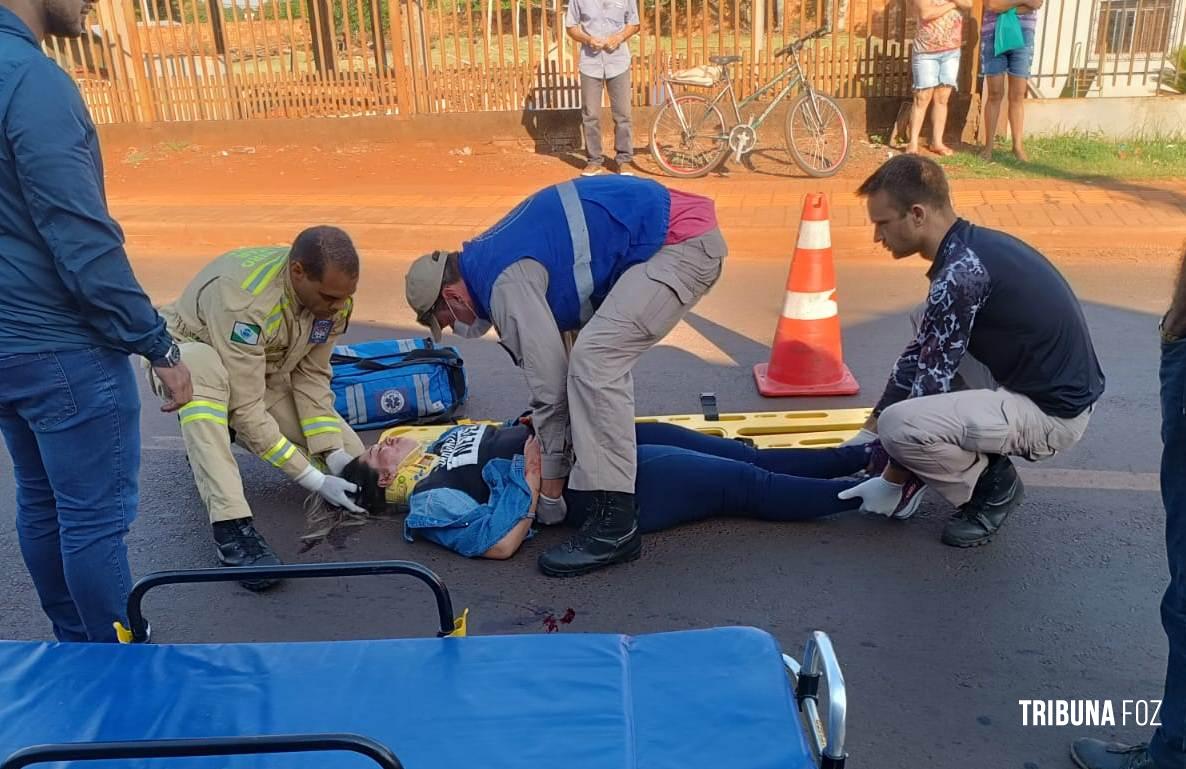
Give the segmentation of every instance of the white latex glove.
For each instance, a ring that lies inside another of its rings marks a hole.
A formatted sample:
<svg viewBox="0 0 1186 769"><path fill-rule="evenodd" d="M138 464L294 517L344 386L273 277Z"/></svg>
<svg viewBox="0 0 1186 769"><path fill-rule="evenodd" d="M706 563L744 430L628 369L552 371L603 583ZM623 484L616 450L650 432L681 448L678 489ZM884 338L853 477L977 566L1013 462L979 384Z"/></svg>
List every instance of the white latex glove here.
<svg viewBox="0 0 1186 769"><path fill-rule="evenodd" d="M844 500L860 497L862 501L860 508L862 512L879 514L888 517L892 515L901 499L903 485L889 482L879 476L863 482L855 486L840 492L838 498Z"/></svg>
<svg viewBox="0 0 1186 769"><path fill-rule="evenodd" d="M561 523L566 516L567 511L566 504L563 496L556 498L549 497L541 493L538 500L536 518L539 523L546 525L553 525Z"/></svg>
<svg viewBox="0 0 1186 769"><path fill-rule="evenodd" d="M335 449L325 457L326 464L332 474L336 476L341 474L342 470L355 458L342 449Z"/></svg>
<svg viewBox="0 0 1186 769"><path fill-rule="evenodd" d="M364 509L356 505L347 494L357 491L357 485L333 475L326 475L310 465L307 469L295 478L296 482L309 491L317 493L329 503L355 513L367 513Z"/></svg>
<svg viewBox="0 0 1186 769"><path fill-rule="evenodd" d="M839 445L844 446L850 446L867 444L878 438L878 434L863 428L856 433L856 435Z"/></svg>

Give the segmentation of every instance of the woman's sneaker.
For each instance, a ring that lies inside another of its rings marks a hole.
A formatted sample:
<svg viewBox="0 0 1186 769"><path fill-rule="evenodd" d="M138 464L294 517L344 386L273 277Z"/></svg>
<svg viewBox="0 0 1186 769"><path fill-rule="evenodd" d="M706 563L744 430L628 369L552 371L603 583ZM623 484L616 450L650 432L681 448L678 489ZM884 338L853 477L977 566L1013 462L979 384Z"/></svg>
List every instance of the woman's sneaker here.
<svg viewBox="0 0 1186 769"><path fill-rule="evenodd" d="M902 520L912 517L917 511L922 501L926 485L912 473L907 480L903 483L900 501L891 514L891 518Z"/></svg>
<svg viewBox="0 0 1186 769"><path fill-rule="evenodd" d="M878 438L865 444L868 455L868 460L866 468L869 477L881 475L889 464L890 458L888 454L883 447Z"/></svg>

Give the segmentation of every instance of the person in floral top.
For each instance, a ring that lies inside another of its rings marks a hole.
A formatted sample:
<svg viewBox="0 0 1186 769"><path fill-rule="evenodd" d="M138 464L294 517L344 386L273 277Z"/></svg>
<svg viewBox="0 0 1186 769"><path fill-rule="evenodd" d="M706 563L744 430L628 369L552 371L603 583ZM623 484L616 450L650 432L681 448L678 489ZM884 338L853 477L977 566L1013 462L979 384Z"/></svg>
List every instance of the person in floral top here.
<svg viewBox="0 0 1186 769"><path fill-rule="evenodd" d="M914 96L907 153L917 153L922 126L928 107L931 107L931 150L941 156L954 153L943 141L950 95L957 85L963 36L963 13L971 9L971 0L913 0L919 22L914 42L912 63Z"/></svg>

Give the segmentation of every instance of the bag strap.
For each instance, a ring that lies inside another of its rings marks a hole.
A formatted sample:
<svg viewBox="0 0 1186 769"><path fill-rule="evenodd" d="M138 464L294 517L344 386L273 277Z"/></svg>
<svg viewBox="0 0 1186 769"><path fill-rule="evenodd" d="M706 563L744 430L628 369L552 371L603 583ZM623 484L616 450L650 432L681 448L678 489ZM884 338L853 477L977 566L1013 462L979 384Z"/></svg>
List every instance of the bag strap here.
<svg viewBox="0 0 1186 769"><path fill-rule="evenodd" d="M392 370L427 363L437 363L452 368L460 368L464 365L462 359L452 350L416 349L405 353L394 353L371 357L354 356L336 353L331 355L331 363L353 363L363 370L373 371ZM395 359L385 363L385 359Z"/></svg>

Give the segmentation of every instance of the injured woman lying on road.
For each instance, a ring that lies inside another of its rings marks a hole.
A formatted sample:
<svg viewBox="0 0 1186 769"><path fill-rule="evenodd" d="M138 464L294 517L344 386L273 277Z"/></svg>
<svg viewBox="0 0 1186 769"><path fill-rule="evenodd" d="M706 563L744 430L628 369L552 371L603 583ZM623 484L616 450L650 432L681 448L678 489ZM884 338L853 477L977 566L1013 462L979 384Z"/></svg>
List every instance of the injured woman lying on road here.
<svg viewBox="0 0 1186 769"><path fill-rule="evenodd" d="M414 439L393 434L382 438L344 469L341 476L359 486L357 503L376 516L407 510L404 538L422 537L467 557L510 558L533 533L540 478L539 447L527 424L478 424L454 426L426 447ZM877 443L822 449L759 449L740 441L708 435L670 424L641 422L636 425L638 461L636 489L640 528L643 534L718 516L748 517L774 521L805 520L858 509L861 499L838 499L837 494L858 484L862 473L880 474L888 458ZM563 523L577 528L583 523L570 513Z"/></svg>

